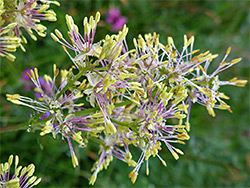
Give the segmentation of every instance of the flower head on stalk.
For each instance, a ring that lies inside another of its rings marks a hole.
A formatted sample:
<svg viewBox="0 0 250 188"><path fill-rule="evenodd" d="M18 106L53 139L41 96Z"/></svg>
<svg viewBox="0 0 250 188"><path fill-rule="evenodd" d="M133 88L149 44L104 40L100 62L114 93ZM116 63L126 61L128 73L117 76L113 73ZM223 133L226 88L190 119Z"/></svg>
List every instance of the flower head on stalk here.
<svg viewBox="0 0 250 188"><path fill-rule="evenodd" d="M162 159L158 153L162 148L162 143L166 146L176 160L179 159L178 153L183 155L184 154L181 150L177 148L171 144L176 143L186 144L181 140L190 140L186 130L186 126L183 121L186 117L188 105L183 102L181 103L180 99L181 97L184 101L187 96L187 94L184 88L180 86L177 86L168 90L167 86L164 86L164 84L157 84L156 86L152 86L148 88L147 93L148 98L145 100L141 100L141 103L135 111L134 113L135 121L137 126L132 129L133 131L137 132L138 148L142 149L142 153L133 171L128 175L131 179L132 183L135 183L140 168L143 163L146 162L146 170L147 176L149 173L149 159L152 155L154 157L156 156L160 159L163 165L166 166L166 162ZM180 122L176 125L171 125L171 119L178 119Z"/></svg>
<svg viewBox="0 0 250 188"><path fill-rule="evenodd" d="M129 150L129 144L134 144L138 141L136 141L134 133L130 130L126 130L117 132L116 133L111 135L112 134L105 135L104 137L100 136L100 140L104 144L100 145L100 151L99 149L100 156L98 160L95 163L91 171L94 171L92 176L91 176L89 184L94 184L96 180L98 172L99 172L104 169L106 169L113 160L114 157L126 163L130 166L136 167L136 163L133 159L132 161L132 156ZM121 148L122 146L124 149L123 151Z"/></svg>
<svg viewBox="0 0 250 188"><path fill-rule="evenodd" d="M14 61L16 57L12 54L11 53L11 52L15 52L17 47L19 47L21 40L20 38L14 36L10 36L5 33L8 33L12 27L16 25L17 24L13 23L5 27L1 28L1 25L0 28L0 55L1 57L5 57L11 61Z"/></svg>
<svg viewBox="0 0 250 188"><path fill-rule="evenodd" d="M134 41L139 56L145 56L149 54L149 57L145 59L145 61L139 64L140 70L142 70L142 76L148 75L152 77L152 72L161 82L166 83L173 87L180 84L187 88L189 97L186 98L187 102L191 104L196 102L207 107L207 109L210 115L215 116L213 108L226 109L231 112L230 107L221 99L230 99L225 94L218 91L221 85L234 85L243 87L248 82L245 80L239 80L235 78L228 81L220 81L217 74L226 69L239 62L242 58L238 58L228 63L225 61L232 47L229 47L225 56L219 65L219 66L210 76L208 73L208 68L213 59L217 57L217 54L213 55L208 51L195 55L199 50L193 50L194 41L194 37L187 39L186 34L184 37L184 45L183 49L180 53L175 46L172 38L168 36L168 43L166 46L160 43L159 42L159 36L155 34L153 35L145 35L145 40L139 35L138 43Z"/></svg>
<svg viewBox="0 0 250 188"><path fill-rule="evenodd" d="M2 163L0 165L0 187L5 188L30 188L35 186L40 183L41 179L34 176L33 175L35 171L35 165L33 164L31 164L26 167L18 166L19 160L19 158L16 154L15 159L15 168L13 176L11 173L11 165L12 165L14 161L13 160L14 156L10 154L8 162Z"/></svg>
<svg viewBox="0 0 250 188"><path fill-rule="evenodd" d="M59 2L55 1L43 0L20 0L14 1L4 0L5 10L2 14L1 17L2 22L5 22L5 24L15 23L16 25L10 28L9 35L11 36L15 36L19 38L21 38L23 43L27 43L27 41L22 32L22 28L29 34L32 39L37 40L37 37L33 34L33 30L36 31L36 32L39 36L44 37L46 36L46 32L45 32L47 28L44 25L40 24L40 21L45 20L52 21L56 21L56 15L54 11L52 10L48 10L50 6L50 4L60 5ZM25 51L24 47L21 45L22 50Z"/></svg>
<svg viewBox="0 0 250 188"><path fill-rule="evenodd" d="M71 138L80 144L80 145L84 145L80 130L89 130L82 125L82 124L78 127L79 124L76 122L80 121L75 119L73 113L81 110L82 103L76 103L77 101L82 95L77 89L73 89L70 91L66 92L61 96L58 95L67 83L70 76L72 70L61 70L61 79L60 86L56 88L56 78L59 74L59 70L54 65L54 77L52 78L46 74L43 79L47 82L48 88L43 88L41 82L41 78L39 77L37 68L31 69L29 74L27 73L28 77L31 79L35 86L35 91L39 93L41 97L37 100L34 100L28 97L22 96L18 94L11 95L7 94L7 100L8 100L16 104L23 105L31 108L41 115L41 118L48 118L48 119L41 130L42 132L39 134L42 136L51 132L55 138L57 134L61 134L63 139L66 138L69 144L72 156L73 164L75 166L79 165L75 156L71 142ZM88 116L81 116L81 123L85 123L83 122L89 123L90 120L87 120Z"/></svg>
<svg viewBox="0 0 250 188"><path fill-rule="evenodd" d="M57 42L60 43L65 51L69 56L75 65L76 67L81 66L81 67L85 66L85 62L84 61L86 56L97 56L98 58L100 43L94 43L94 38L96 30L97 25L100 19L100 14L98 11L95 16L95 19L92 15L89 19L85 17L83 22L84 30L84 36L82 36L79 32L78 26L74 24L74 21L72 17L68 15L66 15L66 21L68 28L69 32L68 33L72 44L68 43L64 38L60 31L56 29L55 34L51 33L51 37ZM75 55L72 57L68 51L67 48L74 51Z"/></svg>

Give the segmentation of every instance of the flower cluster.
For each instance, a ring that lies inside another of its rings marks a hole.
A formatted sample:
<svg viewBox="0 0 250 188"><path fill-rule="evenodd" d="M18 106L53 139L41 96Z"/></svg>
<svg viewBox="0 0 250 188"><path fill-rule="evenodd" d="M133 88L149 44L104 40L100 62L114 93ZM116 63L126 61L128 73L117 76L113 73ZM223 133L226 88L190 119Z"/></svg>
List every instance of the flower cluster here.
<svg viewBox="0 0 250 188"><path fill-rule="evenodd" d="M167 45L160 43L157 33L147 34L143 37L139 35L138 39L134 39L134 49L128 49L126 38L128 31L126 24L117 35L107 35L102 41L94 42L95 33L101 14L97 12L95 17L85 18L83 22L84 30L83 36L71 16L66 15L66 21L69 31L70 43L65 39L60 31L56 29L51 35L54 40L62 45L63 49L67 53L73 64L69 70L58 70L54 64L53 70L54 74L53 78L47 75L42 78L48 83L46 87L42 86L41 79L36 68L30 70L27 75L35 85L35 91L40 93L40 98L36 100L17 94L11 95L7 94L7 100L17 104L29 107L37 112L37 120L43 121L40 136L51 133L54 138L62 138L68 141L74 167L78 166L78 160L73 150L72 139L85 148L90 140L100 144L100 156L92 168L93 174L90 179L90 184L94 184L98 174L102 169L106 169L114 157L134 167L129 176L134 184L144 161L146 165L146 173L149 174L149 157L157 157L165 167L167 162L159 155L162 148L167 148L176 160L185 153L176 147L176 144L185 144L185 140L189 140L190 122L189 118L192 104L197 103L205 106L211 116L215 116L214 108L231 111L230 106L222 100L230 98L220 91L220 86L229 85L244 86L247 81L234 78L228 81L220 81L217 74L237 63L242 59L236 59L226 63L226 59L230 52L230 47L217 69L213 73L208 72L209 65L217 55L212 55L209 51L200 53L199 50L194 50L194 37L188 38L184 35L184 45L182 51L178 51L174 44L173 39L169 36ZM133 146L142 151L139 157L133 156ZM55 80L61 72L61 82ZM33 128L37 128L37 123L31 124Z"/></svg>
<svg viewBox="0 0 250 188"><path fill-rule="evenodd" d="M1 163L0 166L0 187L3 188L31 188L35 186L40 183L41 179L34 176L33 175L35 171L35 165L33 164L31 164L26 167L18 166L19 160L19 158L16 154L15 159L15 166L14 173L15 174L11 175L11 166L13 163L13 155L10 155L8 161L9 162Z"/></svg>
<svg viewBox="0 0 250 188"><path fill-rule="evenodd" d="M56 21L56 15L53 10L49 10L50 4L60 5L58 1L42 0L0 0L0 55L7 58L12 61L16 60L14 56L8 52L14 52L19 45L24 52L26 50L21 43L27 43L27 41L23 34L23 31L27 32L33 40L37 40L37 38L32 31L35 31L39 36L44 37L46 36L46 27L40 23L43 20Z"/></svg>

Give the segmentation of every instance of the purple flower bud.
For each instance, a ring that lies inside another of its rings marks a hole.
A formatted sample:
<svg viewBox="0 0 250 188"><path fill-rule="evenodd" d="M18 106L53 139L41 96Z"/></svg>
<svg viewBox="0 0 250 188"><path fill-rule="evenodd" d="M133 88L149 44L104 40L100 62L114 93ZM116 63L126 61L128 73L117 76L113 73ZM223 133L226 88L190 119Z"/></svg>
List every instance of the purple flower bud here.
<svg viewBox="0 0 250 188"><path fill-rule="evenodd" d="M127 21L127 18L123 16L120 15L120 10L117 8L113 8L108 10L107 15L106 22L108 23L112 23L111 30L113 31L117 31L122 29L125 23L126 25Z"/></svg>
<svg viewBox="0 0 250 188"><path fill-rule="evenodd" d="M41 116L40 119L41 120L42 120L49 117L50 116L50 112L47 112Z"/></svg>

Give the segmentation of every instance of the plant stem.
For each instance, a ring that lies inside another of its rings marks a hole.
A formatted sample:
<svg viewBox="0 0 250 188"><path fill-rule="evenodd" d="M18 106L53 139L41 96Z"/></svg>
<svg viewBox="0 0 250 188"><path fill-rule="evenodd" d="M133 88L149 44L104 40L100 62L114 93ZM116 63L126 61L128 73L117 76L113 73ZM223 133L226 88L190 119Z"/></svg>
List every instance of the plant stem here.
<svg viewBox="0 0 250 188"><path fill-rule="evenodd" d="M45 123L48 119L47 117L47 119L36 121L38 122L30 123L28 120L28 122L15 125L12 125L4 127L0 127L0 134L3 133L15 131L22 130L27 130L29 128L35 129L39 126L40 126ZM30 124L31 126L31 127L29 126Z"/></svg>
<svg viewBox="0 0 250 188"><path fill-rule="evenodd" d="M38 115L29 120L28 122L15 125L11 125L4 127L0 127L0 134L3 133L15 131L22 130L27 130L29 127L30 124L32 129L35 129L39 126L43 125L46 121L50 119L50 117L46 118L47 119L39 120L39 119L41 116L41 114L38 114ZM99 107L94 107L96 108L92 108L85 110L80 111L75 113L76 118L77 117L82 116L89 115L96 112L98 109L99 111ZM126 105L133 103L132 102L128 100L121 103L115 104L115 107L120 107Z"/></svg>
<svg viewBox="0 0 250 188"><path fill-rule="evenodd" d="M85 74L88 69L89 71L88 67L83 67L76 76L73 80L69 81L65 87L60 91L56 98L57 99L71 86L84 74Z"/></svg>

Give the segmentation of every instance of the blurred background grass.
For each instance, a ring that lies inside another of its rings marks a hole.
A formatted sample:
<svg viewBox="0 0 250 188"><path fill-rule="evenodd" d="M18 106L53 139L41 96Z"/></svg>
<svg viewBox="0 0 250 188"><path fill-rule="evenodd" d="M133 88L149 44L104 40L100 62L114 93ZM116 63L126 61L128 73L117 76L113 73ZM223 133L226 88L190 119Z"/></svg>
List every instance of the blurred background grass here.
<svg viewBox="0 0 250 188"><path fill-rule="evenodd" d="M160 33L160 41L165 45L168 35L173 37L177 47L182 48L184 34L195 36L195 48L204 51L209 49L212 53L221 55L213 63L212 67L216 67L224 55L228 46L232 46L232 51L228 59L243 57L242 63L238 64L221 74L220 79L226 80L236 76L242 79L249 80L249 51L250 43L249 39L250 1L185 1L121 0L79 0L69 1L60 1L61 7L52 6L58 16L58 21L54 23L46 22L49 34L57 27L66 37L65 13L72 15L81 31L84 31L81 26L83 18L94 14L98 9L102 14L102 21L99 25L95 41L102 39L107 33L111 35L110 25L105 22L105 12L112 7L119 7L123 16L128 18L129 33L127 39L128 44L132 48L132 39L140 34L155 32ZM150 160L150 177L145 176L145 168L143 164L135 186L131 183L127 176L132 169L122 162L115 160L106 171L99 173L98 178L94 187L223 187L249 187L250 172L249 129L249 83L245 88L227 87L222 89L231 99L227 102L232 106L233 113L216 110L216 118L211 118L204 107L194 104L191 113L191 137L186 146L180 148L186 153L176 162L165 147L159 154L167 160L168 168L164 167L159 160L155 158ZM87 149L75 148L80 159L80 168L73 169L67 144L61 140L55 140L49 135L40 138L39 132L18 131L18 132L5 133L0 135L0 154L1 162L5 162L10 154L19 154L22 166L32 163L36 164L36 175L42 177L42 181L38 187L87 187L91 168L97 157L98 146L92 143ZM40 74L51 74L54 62L60 68L67 68L72 64L60 46L52 40L48 34L45 38L38 38L37 42L30 40L26 48L27 52L23 53L19 48L16 54L17 60L13 63L1 58L0 83L1 100L0 125L5 126L28 121L30 109L8 103L5 98L6 93L18 93L33 96L32 92L23 91L24 84L20 82L20 77L25 68L38 67Z"/></svg>

